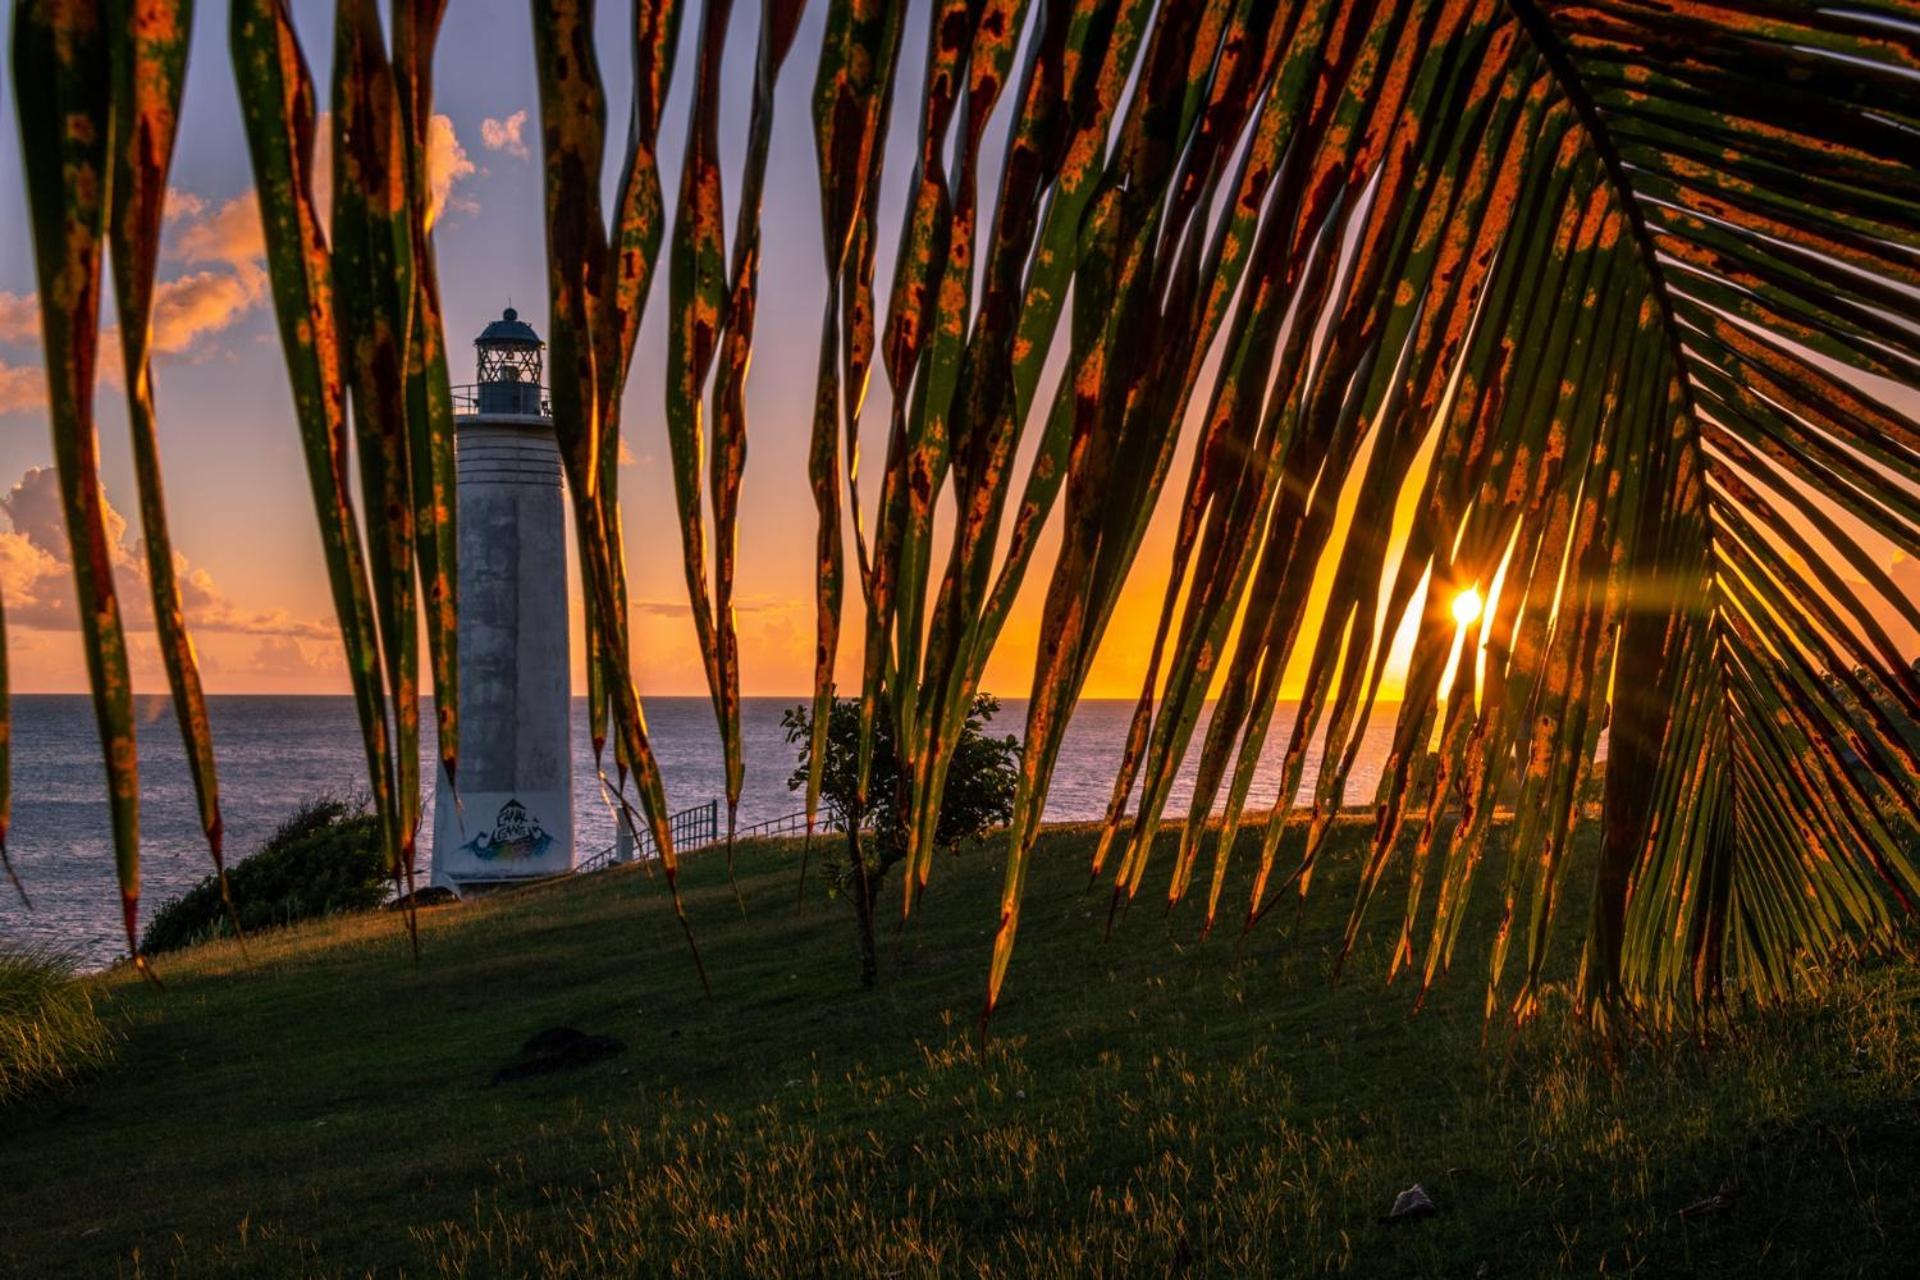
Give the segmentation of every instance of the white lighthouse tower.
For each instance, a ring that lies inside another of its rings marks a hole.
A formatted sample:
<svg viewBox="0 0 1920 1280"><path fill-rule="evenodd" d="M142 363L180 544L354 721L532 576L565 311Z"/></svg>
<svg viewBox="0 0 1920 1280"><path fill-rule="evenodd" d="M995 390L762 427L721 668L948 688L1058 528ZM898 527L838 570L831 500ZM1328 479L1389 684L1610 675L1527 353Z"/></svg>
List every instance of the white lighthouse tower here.
<svg viewBox="0 0 1920 1280"><path fill-rule="evenodd" d="M475 339L477 373L471 397L456 395L459 704L460 744L457 802L442 775L436 804L432 881L461 891L570 871L574 865L567 576L562 465L542 386L543 342L510 306Z"/></svg>

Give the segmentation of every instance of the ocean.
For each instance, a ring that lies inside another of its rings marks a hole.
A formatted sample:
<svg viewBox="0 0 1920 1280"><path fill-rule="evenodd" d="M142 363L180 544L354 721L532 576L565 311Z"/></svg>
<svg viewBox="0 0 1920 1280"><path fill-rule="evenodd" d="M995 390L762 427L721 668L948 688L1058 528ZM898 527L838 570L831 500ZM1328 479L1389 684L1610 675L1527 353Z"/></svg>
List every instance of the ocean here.
<svg viewBox="0 0 1920 1280"><path fill-rule="evenodd" d="M33 903L30 911L8 887L0 884L0 945L34 945L66 949L87 965L105 965L124 953L103 770L90 702L84 695L26 695L12 699L14 805L8 851ZM364 763L353 705L349 697L214 696L209 699L229 860L243 858L307 797L364 794ZM143 917L210 873L185 759L167 697L139 699ZM1133 702L1089 700L1079 705L1062 749L1045 816L1052 821L1094 821L1105 813ZM654 697L644 703L672 810L686 809L724 795L721 749L708 699ZM786 786L796 758L780 724L781 713L804 698L746 698L742 712L745 782L738 818L742 826L787 815L803 808L803 797ZM574 700L577 855L584 858L613 841L614 820L594 773L584 700ZM1371 799L1390 743L1391 725L1375 717L1348 784L1351 799ZM1292 712L1283 706L1270 735L1253 803L1270 804ZM423 832L432 830L433 720L423 711L423 778L428 779ZM1184 814L1201 735L1197 732L1167 813ZM1025 701L1007 700L989 730L1019 735L1024 727ZM1314 761L1310 758L1304 787L1312 787Z"/></svg>

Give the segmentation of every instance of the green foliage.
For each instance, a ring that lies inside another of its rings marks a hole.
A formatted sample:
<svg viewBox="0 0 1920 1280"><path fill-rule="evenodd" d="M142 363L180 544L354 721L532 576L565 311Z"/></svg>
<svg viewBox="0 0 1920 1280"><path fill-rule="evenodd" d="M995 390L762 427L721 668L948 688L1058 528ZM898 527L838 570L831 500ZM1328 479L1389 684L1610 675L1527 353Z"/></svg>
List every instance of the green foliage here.
<svg viewBox="0 0 1920 1280"><path fill-rule="evenodd" d="M870 872L876 881L907 852L908 831L895 800L904 784L890 718L883 712L876 727L867 805L860 806L857 785L860 708L856 699L835 699L830 717L820 793L827 806L826 827L843 832L856 825L868 833L874 854ZM950 852L969 840L976 841L1010 821L1022 747L1017 736L991 737L985 729L1001 708L996 696L976 694L955 752L938 822L935 845ZM797 765L787 781L790 791L806 789L812 764L813 727L810 707L802 703L782 713L788 743L797 745Z"/></svg>
<svg viewBox="0 0 1920 1280"><path fill-rule="evenodd" d="M810 815L816 798L827 799L827 827L848 833L842 853L830 853L824 866L830 894L849 897L855 908L862 982L870 986L877 980L878 956L874 924L875 904L889 870L910 857L913 778L902 766L884 705L871 724L864 723L860 702L835 698L824 733L818 732L809 707L803 704L782 713L788 742L798 746L797 764L787 783L792 791L807 791ZM1022 748L1017 737L992 738L983 731L1000 706L992 694L975 695L953 752L935 839L935 846L950 850L1010 821L1018 781ZM858 782L862 732L870 732L869 784L863 805ZM915 868L909 864L904 879L910 902L915 884Z"/></svg>
<svg viewBox="0 0 1920 1280"><path fill-rule="evenodd" d="M362 805L330 796L305 801L254 853L233 867L228 876L236 915L246 933L334 913L367 910L383 903L393 883L385 872L379 820ZM209 876L186 893L165 903L151 920L142 943L142 952L151 956L231 934L231 925L220 897L218 878Z"/></svg>
<svg viewBox="0 0 1920 1280"><path fill-rule="evenodd" d="M72 959L49 951L0 951L0 1108L45 1089L69 1083L106 1060L114 1039L96 1011L87 987L75 979Z"/></svg>

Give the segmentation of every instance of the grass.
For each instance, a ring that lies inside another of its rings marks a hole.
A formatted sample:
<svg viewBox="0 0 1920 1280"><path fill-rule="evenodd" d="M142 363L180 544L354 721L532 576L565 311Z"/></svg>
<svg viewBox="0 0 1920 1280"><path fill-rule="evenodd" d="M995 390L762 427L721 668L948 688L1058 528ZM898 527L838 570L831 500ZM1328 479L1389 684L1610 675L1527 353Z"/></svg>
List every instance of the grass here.
<svg viewBox="0 0 1920 1280"><path fill-rule="evenodd" d="M76 1082L105 1062L112 1050L112 1037L95 1009L89 987L74 980L73 961L55 952L0 950L0 1108Z"/></svg>
<svg viewBox="0 0 1920 1280"><path fill-rule="evenodd" d="M69 1094L0 1114L0 1272L47 1276L700 1275L808 1276L1274 1274L1525 1276L1567 1273L1850 1275L1897 1273L1919 1250L1920 976L1890 965L1845 976L1816 1002L1747 1019L1709 1043L1641 1047L1610 1067L1564 1035L1564 998L1527 1034L1484 1036L1480 947L1414 1018L1408 989L1381 987L1398 903L1391 880L1358 958L1337 987L1327 977L1356 873L1349 831L1296 924L1279 914L1236 955L1231 936L1194 946L1192 914L1142 904L1103 945L1104 893L1085 894L1086 832L1055 831L1043 839L1007 1001L984 1059L971 1048L1002 861L994 845L940 862L922 917L885 951L880 989L858 989L851 913L822 899L795 911L795 844L741 846L742 921L717 856L690 858L684 880L715 994L704 1000L658 885L633 867L423 916L418 966L392 914L340 918L254 938L250 967L230 942L189 950L162 966L165 994L116 972L98 983L104 1015L125 1034L116 1062ZM492 1087L491 1076L530 1034L555 1023L621 1037L628 1051L578 1071ZM1437 1216L1396 1226L1381 1221L1397 1192L1418 1181L1440 1206ZM1680 1212L1726 1185L1732 1207L1693 1216Z"/></svg>

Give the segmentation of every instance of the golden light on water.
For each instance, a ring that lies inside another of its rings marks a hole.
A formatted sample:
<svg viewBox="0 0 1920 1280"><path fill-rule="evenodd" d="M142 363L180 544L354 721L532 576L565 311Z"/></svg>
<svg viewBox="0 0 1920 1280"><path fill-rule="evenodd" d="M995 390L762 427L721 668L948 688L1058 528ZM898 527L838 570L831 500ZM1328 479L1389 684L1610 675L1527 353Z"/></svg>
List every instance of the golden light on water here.
<svg viewBox="0 0 1920 1280"><path fill-rule="evenodd" d="M1462 627L1469 627L1479 620L1484 607L1484 602L1477 588L1469 587L1459 592L1452 601L1451 611L1458 624Z"/></svg>

